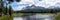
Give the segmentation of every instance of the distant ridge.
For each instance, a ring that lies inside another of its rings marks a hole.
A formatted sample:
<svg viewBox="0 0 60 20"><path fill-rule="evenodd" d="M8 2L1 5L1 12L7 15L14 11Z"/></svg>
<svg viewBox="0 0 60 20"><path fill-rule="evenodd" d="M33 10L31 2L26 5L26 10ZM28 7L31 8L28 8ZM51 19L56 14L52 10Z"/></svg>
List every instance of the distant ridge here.
<svg viewBox="0 0 60 20"><path fill-rule="evenodd" d="M39 6L31 5L33 6L29 6L22 8L24 9L17 12L28 13L53 13L60 12L60 7L55 7L53 8L49 7L51 8L46 8Z"/></svg>

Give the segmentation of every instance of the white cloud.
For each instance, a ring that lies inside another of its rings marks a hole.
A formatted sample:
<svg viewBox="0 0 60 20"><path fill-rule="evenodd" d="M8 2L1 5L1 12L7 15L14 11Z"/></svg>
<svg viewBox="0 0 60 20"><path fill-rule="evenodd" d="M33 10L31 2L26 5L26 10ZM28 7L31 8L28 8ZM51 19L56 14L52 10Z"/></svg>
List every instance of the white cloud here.
<svg viewBox="0 0 60 20"><path fill-rule="evenodd" d="M17 3L19 4L33 4L34 2L34 0L20 0L22 1Z"/></svg>
<svg viewBox="0 0 60 20"><path fill-rule="evenodd" d="M37 6L42 6L46 8L48 8L50 6L54 6L55 4L60 2L60 0L41 0L43 1L35 0L23 0L17 4L31 4L29 5L34 4Z"/></svg>
<svg viewBox="0 0 60 20"><path fill-rule="evenodd" d="M47 8L51 6L54 6L58 3L60 3L60 0L44 0L40 1L38 0L21 0L23 1L16 3L19 4L31 4L28 6L32 6L30 5L35 4L37 6L41 6ZM18 5L17 10L21 10L24 6L19 6Z"/></svg>
<svg viewBox="0 0 60 20"><path fill-rule="evenodd" d="M24 6L18 6L17 8L16 6L14 10L16 11L17 10L22 10L22 8L26 7Z"/></svg>
<svg viewBox="0 0 60 20"><path fill-rule="evenodd" d="M56 5L56 3L59 3L60 1L60 0L42 0L42 1L34 5L38 6L42 6L46 8L48 8L48 7Z"/></svg>

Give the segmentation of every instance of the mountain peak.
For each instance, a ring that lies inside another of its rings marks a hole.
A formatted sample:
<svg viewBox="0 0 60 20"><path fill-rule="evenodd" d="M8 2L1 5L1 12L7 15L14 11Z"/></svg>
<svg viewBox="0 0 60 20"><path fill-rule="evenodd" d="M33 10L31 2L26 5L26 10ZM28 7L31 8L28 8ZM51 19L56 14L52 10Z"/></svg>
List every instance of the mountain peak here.
<svg viewBox="0 0 60 20"><path fill-rule="evenodd" d="M30 6L24 7L23 10L29 9L33 10L31 9L44 9L44 7L32 5Z"/></svg>

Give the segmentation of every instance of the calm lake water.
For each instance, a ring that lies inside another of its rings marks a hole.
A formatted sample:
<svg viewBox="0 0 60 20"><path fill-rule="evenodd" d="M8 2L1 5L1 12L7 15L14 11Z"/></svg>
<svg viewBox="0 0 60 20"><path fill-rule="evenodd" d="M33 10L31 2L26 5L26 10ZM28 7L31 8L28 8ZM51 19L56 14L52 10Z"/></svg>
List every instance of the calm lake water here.
<svg viewBox="0 0 60 20"><path fill-rule="evenodd" d="M21 17L14 17L14 19L12 20L23 20L23 18Z"/></svg>
<svg viewBox="0 0 60 20"><path fill-rule="evenodd" d="M14 17L14 19L12 20L53 20L53 15L52 14L50 15L44 14L46 15L44 15L38 14L34 15L27 17L22 18L24 17Z"/></svg>

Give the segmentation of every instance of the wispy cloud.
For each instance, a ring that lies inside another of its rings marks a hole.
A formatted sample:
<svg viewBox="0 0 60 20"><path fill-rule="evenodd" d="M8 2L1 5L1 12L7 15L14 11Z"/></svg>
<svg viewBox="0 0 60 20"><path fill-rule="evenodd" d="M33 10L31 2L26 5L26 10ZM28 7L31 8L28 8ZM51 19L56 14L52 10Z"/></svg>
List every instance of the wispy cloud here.
<svg viewBox="0 0 60 20"><path fill-rule="evenodd" d="M16 3L16 4L20 5L16 7L17 9L15 10L20 10L24 7L26 7L24 5L20 6L22 4L30 4L26 6L31 6L33 4L37 6L41 6L47 8L51 6L56 6L57 3L60 3L60 0L40 0L42 1L36 0L21 0L21 1Z"/></svg>
<svg viewBox="0 0 60 20"><path fill-rule="evenodd" d="M14 11L19 10L20 10L26 6L17 6L19 7L15 7L14 10Z"/></svg>
<svg viewBox="0 0 60 20"><path fill-rule="evenodd" d="M17 3L19 4L33 4L34 2L34 0L20 0L22 1Z"/></svg>
<svg viewBox="0 0 60 20"><path fill-rule="evenodd" d="M43 1L36 3L38 4L34 4L37 6L41 6L47 8L51 6L57 5L55 4L60 2L60 0L41 0Z"/></svg>

